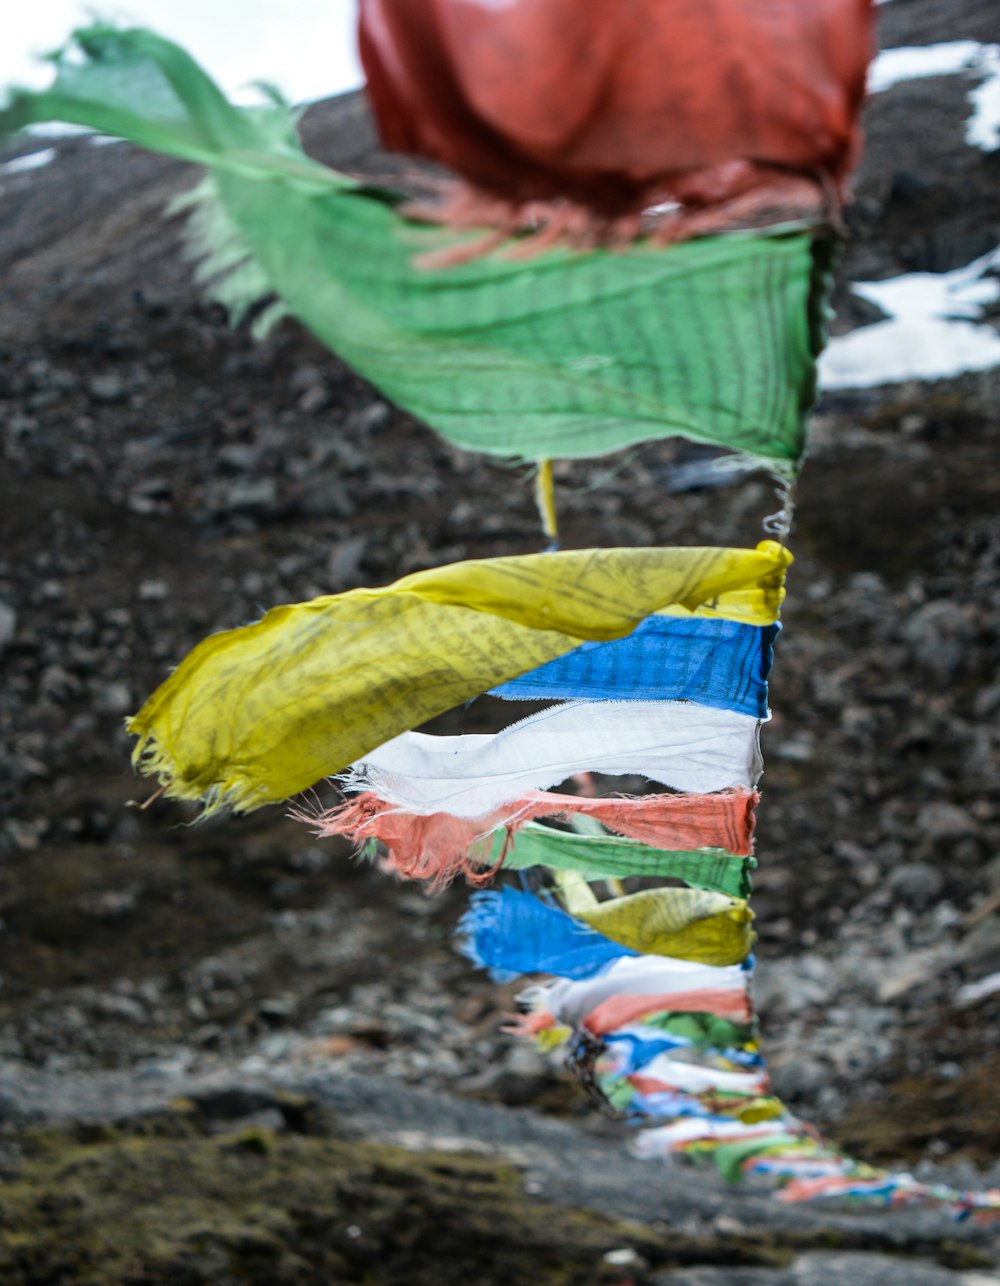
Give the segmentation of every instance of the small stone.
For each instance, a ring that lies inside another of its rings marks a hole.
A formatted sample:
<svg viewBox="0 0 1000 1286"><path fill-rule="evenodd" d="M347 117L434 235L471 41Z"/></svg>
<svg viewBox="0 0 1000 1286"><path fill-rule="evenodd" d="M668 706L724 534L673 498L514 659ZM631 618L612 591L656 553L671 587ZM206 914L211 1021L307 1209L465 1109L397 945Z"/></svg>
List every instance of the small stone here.
<svg viewBox="0 0 1000 1286"><path fill-rule="evenodd" d="M295 1000L284 995L283 997L270 997L262 999L257 1005L258 1013L264 1018L273 1021L285 1021L294 1015L296 1008Z"/></svg>
<svg viewBox="0 0 1000 1286"><path fill-rule="evenodd" d="M945 880L940 870L926 862L910 862L895 868L891 873L888 880L888 886L891 892L906 904L917 909L925 908L935 901L943 891Z"/></svg>
<svg viewBox="0 0 1000 1286"><path fill-rule="evenodd" d="M217 459L219 463L234 472L250 472L259 464L261 457L261 449L257 446L247 443L232 443L221 447L217 453Z"/></svg>
<svg viewBox="0 0 1000 1286"><path fill-rule="evenodd" d="M356 506L346 486L336 475L327 473L312 476L298 484L291 498L295 510L307 517L320 519L329 518L348 518L355 514Z"/></svg>
<svg viewBox="0 0 1000 1286"><path fill-rule="evenodd" d="M636 1269L642 1266L643 1262L642 1258L634 1248L628 1247L623 1247L607 1251L602 1257L602 1263L615 1267Z"/></svg>
<svg viewBox="0 0 1000 1286"><path fill-rule="evenodd" d="M354 583L358 578L368 547L367 537L355 536L335 543L330 550L327 561L327 566L333 589L337 589L346 584Z"/></svg>
<svg viewBox="0 0 1000 1286"><path fill-rule="evenodd" d="M135 911L138 901L137 891L133 889L113 889L85 895L79 899L78 905L83 913L92 918L109 923L122 920Z"/></svg>
<svg viewBox="0 0 1000 1286"><path fill-rule="evenodd" d="M967 811L957 805L942 802L926 804L920 811L917 818L918 828L931 839L937 841L954 841L976 833L977 825L974 819Z"/></svg>
<svg viewBox="0 0 1000 1286"><path fill-rule="evenodd" d="M146 579L139 583L136 593L140 601L149 602L163 601L168 597L169 589L166 581L159 579Z"/></svg>
<svg viewBox="0 0 1000 1286"><path fill-rule="evenodd" d="M957 953L961 961L973 967L976 973L981 974L997 971L1000 967L1000 915L993 914L981 921L963 940Z"/></svg>
<svg viewBox="0 0 1000 1286"><path fill-rule="evenodd" d="M989 717L1000 710L1000 682L996 682L978 691L973 704L973 710L977 719L984 719Z"/></svg>
<svg viewBox="0 0 1000 1286"><path fill-rule="evenodd" d="M280 508L277 485L272 478L260 478L234 483L229 489L226 500L228 509L234 513L262 517L274 516Z"/></svg>
<svg viewBox="0 0 1000 1286"><path fill-rule="evenodd" d="M77 696L80 691L80 681L62 666L54 664L49 666L43 671L39 686L39 694L43 699L58 702L62 702Z"/></svg>
<svg viewBox="0 0 1000 1286"><path fill-rule="evenodd" d="M953 678L962 668L968 655L975 629L973 616L970 610L949 600L935 600L920 607L905 620L901 632L915 659L941 680Z"/></svg>
<svg viewBox="0 0 1000 1286"><path fill-rule="evenodd" d="M18 618L16 610L10 605L0 600L0 654L12 642L15 636Z"/></svg>
<svg viewBox="0 0 1000 1286"><path fill-rule="evenodd" d="M146 1013L142 1005L131 997L112 994L103 994L95 997L94 1006L98 1013L111 1018L119 1018L134 1024L141 1024L146 1022Z"/></svg>
<svg viewBox="0 0 1000 1286"><path fill-rule="evenodd" d="M130 689L122 682L110 682L100 685L94 697L94 704L97 711L102 714L109 715L124 715L131 709L133 703Z"/></svg>
<svg viewBox="0 0 1000 1286"><path fill-rule="evenodd" d="M390 408L384 401L376 400L349 416L345 428L352 435L356 433L365 433L376 431L390 419Z"/></svg>
<svg viewBox="0 0 1000 1286"><path fill-rule="evenodd" d="M900 1000L904 996L938 977L948 962L940 948L930 948L925 950L913 952L901 961L893 962L878 984L877 999L884 1004Z"/></svg>
<svg viewBox="0 0 1000 1286"><path fill-rule="evenodd" d="M88 393L93 401L104 404L111 404L124 400L127 390L125 383L119 375L115 374L94 376L88 383Z"/></svg>

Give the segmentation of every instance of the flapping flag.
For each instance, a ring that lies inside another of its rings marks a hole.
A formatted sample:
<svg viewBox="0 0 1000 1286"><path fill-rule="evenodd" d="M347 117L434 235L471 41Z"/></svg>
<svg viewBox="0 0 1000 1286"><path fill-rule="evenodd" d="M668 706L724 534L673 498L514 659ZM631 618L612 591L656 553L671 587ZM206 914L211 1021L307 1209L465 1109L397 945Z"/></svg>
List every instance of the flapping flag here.
<svg viewBox="0 0 1000 1286"><path fill-rule="evenodd" d="M473 880L490 877L498 867L521 868L536 865L575 871L591 879L643 874L682 878L692 885L744 897L748 894L756 792L744 788L697 796L664 793L635 797L586 797L537 791L518 796L497 811L480 818L463 818L447 812L425 814L408 811L369 791L350 796L344 804L325 810L296 809L295 815L322 836L345 835L361 845L374 840L385 846L387 864L400 875L441 884L462 873ZM618 835L586 836L528 824L541 817L564 819L589 818Z"/></svg>
<svg viewBox="0 0 1000 1286"><path fill-rule="evenodd" d="M767 682L778 625L756 627L722 619L684 618L659 614L648 617L626 638L606 644L585 644L560 658L494 689L491 695L512 700L564 700L583 698L590 700L686 700L752 715L761 719L767 718Z"/></svg>
<svg viewBox="0 0 1000 1286"><path fill-rule="evenodd" d="M506 844L497 836L492 853L494 871L501 867L514 870L540 866L581 875L588 880L616 879L639 877L683 880L692 887L740 898L749 896L751 871L756 863L752 857L739 857L719 849L702 849L694 851L669 851L614 836L573 834L542 826L528 825Z"/></svg>
<svg viewBox="0 0 1000 1286"><path fill-rule="evenodd" d="M750 1019L748 974L738 966L712 966L658 956L623 956L594 978L577 981L564 980L527 989L522 998L531 1009L538 1025L565 1025L575 1029L586 1029L596 1037L621 1027L645 1013L664 1010L706 1013L742 1022Z"/></svg>
<svg viewBox="0 0 1000 1286"><path fill-rule="evenodd" d="M289 797L417 725L502 682L573 649L582 639L608 639L628 633L648 614L674 604L688 611L738 615L764 624L774 619L782 598L787 552L774 542L764 542L755 550L699 549L621 549L575 551L465 562L410 575L385 588L354 590L272 610L257 624L215 634L200 643L127 724L139 740L133 757L142 771L156 774L172 797L201 801L209 812L224 805L242 811ZM754 719L717 710L719 754L713 788L752 781L756 740ZM482 813L513 797L519 790L486 798ZM569 773L557 774L527 785L551 785Z"/></svg>
<svg viewBox="0 0 1000 1286"><path fill-rule="evenodd" d="M524 792L556 785L577 774L593 770L609 775L638 775L681 791L694 793L755 786L761 770L757 720L728 711L712 710L684 703L648 702L568 702L539 712L492 735L438 736L409 732L379 746L352 767L344 779L349 790L370 790L383 799L413 812L433 813L445 810L459 817L477 818L494 812Z"/></svg>
<svg viewBox="0 0 1000 1286"><path fill-rule="evenodd" d="M541 972L576 978L588 976L616 959L642 952L678 957L713 965L731 965L744 960L752 945L751 914L744 900L692 889L661 888L610 900L572 916L529 895L509 889L474 894L472 910L463 918L459 931L464 938L466 955L503 974Z"/></svg>
<svg viewBox="0 0 1000 1286"><path fill-rule="evenodd" d="M786 473L794 473L805 444L805 412L813 399L830 245L807 226L782 224L755 236L736 233L662 248L644 242L584 252L556 245L526 260L498 253L435 271L415 264L420 256L456 257L480 238L406 219L397 197L349 178L307 157L296 138L293 112L281 105L243 109L233 106L184 50L150 32L97 25L81 31L56 62L56 83L46 92L17 91L0 117L0 133L54 119L83 125L204 166L209 178L191 198L191 249L202 282L237 317L274 294L280 303L263 314L262 326L287 308L355 369L449 440L463 447L510 457L594 456L650 439L679 435L753 456ZM850 98L834 87L837 103L819 149L836 171L852 132L841 120ZM782 83L780 100L794 101Z"/></svg>

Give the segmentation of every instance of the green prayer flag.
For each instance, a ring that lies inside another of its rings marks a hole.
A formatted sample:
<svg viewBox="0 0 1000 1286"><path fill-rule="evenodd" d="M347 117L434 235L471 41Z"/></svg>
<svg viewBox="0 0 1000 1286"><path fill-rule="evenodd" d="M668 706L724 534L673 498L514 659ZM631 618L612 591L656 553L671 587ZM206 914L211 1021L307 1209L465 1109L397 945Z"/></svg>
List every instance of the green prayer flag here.
<svg viewBox="0 0 1000 1286"><path fill-rule="evenodd" d="M15 91L0 118L0 133L51 119L81 124L205 166L209 177L185 202L192 209L191 246L202 282L238 318L270 291L333 350L392 398L458 446L510 457L595 456L650 439L679 435L756 457L786 474L793 473L805 446L805 415L814 394L830 242L815 229L794 226L716 236L662 248L639 242L621 250L554 248L524 259L497 252L440 269L420 268L413 260L423 253L462 246L481 237L420 224L401 216L398 196L361 184L306 157L296 137L293 112L283 103L248 109L233 106L184 50L148 31L96 25L76 33L68 49L55 57L57 80L46 92Z"/></svg>
<svg viewBox="0 0 1000 1286"><path fill-rule="evenodd" d="M490 859L493 864L503 859L504 869L524 869L536 865L580 873L588 880L645 876L680 879L694 887L726 894L733 897L746 898L750 891L750 872L755 864L754 858L733 856L721 848L679 852L656 849L639 841L613 836L592 837L575 834L530 822L510 838L502 830L494 835Z"/></svg>

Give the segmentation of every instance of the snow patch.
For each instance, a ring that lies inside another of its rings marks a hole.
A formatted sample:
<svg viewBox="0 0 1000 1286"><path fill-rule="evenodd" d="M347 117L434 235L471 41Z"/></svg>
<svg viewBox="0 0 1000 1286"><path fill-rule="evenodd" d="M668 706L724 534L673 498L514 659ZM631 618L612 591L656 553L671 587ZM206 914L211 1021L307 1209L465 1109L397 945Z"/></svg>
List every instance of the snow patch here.
<svg viewBox="0 0 1000 1286"><path fill-rule="evenodd" d="M1000 301L1000 279L990 274L1000 268L1000 247L960 269L947 273L915 273L880 282L857 282L850 289L888 315L887 319L833 339L819 359L820 387L831 389L871 387L910 380L933 380L1000 366L1000 332L980 320L984 306Z"/></svg>
<svg viewBox="0 0 1000 1286"><path fill-rule="evenodd" d="M6 175L23 173L42 168L52 162L57 157L57 150L52 147L29 153L0 164L0 175Z"/></svg>
<svg viewBox="0 0 1000 1286"><path fill-rule="evenodd" d="M960 40L924 46L903 47L881 51L871 64L868 77L868 91L873 94L885 91L906 80L967 73L983 79L968 95L972 111L966 126L966 142L987 152L1000 147L1000 44L985 44L972 40Z"/></svg>

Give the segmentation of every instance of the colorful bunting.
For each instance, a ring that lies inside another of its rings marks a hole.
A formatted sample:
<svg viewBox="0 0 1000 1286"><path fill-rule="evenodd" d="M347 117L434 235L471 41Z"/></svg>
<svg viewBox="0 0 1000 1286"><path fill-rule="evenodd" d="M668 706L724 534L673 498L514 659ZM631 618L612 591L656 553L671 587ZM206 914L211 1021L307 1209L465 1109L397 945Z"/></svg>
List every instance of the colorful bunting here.
<svg viewBox="0 0 1000 1286"><path fill-rule="evenodd" d="M127 724L140 739L133 758L142 771L156 774L172 797L201 801L209 813L225 805L242 811L287 798L414 726L495 685L571 650L582 639L607 639L628 633L645 615L673 604L698 612L737 612L768 622L777 613L788 554L773 541L754 549L590 550L460 563L408 576L381 590L354 590L272 610L257 624L213 635L198 645ZM755 721L721 710L705 755L719 758L711 788L751 782ZM526 781L527 788L553 784L569 774ZM481 808L486 813L515 796L502 796Z"/></svg>

